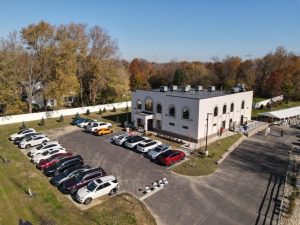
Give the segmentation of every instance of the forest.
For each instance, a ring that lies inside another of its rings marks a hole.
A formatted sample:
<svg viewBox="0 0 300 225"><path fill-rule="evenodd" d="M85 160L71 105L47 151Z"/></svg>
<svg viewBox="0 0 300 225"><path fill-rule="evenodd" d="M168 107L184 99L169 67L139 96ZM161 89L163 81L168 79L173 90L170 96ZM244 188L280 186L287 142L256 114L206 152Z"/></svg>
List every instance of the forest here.
<svg viewBox="0 0 300 225"><path fill-rule="evenodd" d="M115 40L100 26L89 27L85 24L77 24L73 23L55 26L41 20L39 23L30 25L12 33L0 40L0 115L7 115L48 110L45 103L41 108L36 106L37 98L45 102L50 99L56 99L55 109L93 105L128 100L130 99L130 92L139 89L148 89L157 88L163 85L199 85L205 87L213 85L218 89L229 90L237 83L244 83L247 90L253 90L256 97L272 97L283 94L286 100L300 100L300 56L292 52L287 51L284 47L279 47L273 52L268 53L264 57L244 60L236 56L228 56L221 60L215 58L208 62L181 62L171 61L167 63L150 62L145 59L135 58L130 62L121 59L119 48ZM71 97L73 98L72 104L66 105L65 99Z"/></svg>

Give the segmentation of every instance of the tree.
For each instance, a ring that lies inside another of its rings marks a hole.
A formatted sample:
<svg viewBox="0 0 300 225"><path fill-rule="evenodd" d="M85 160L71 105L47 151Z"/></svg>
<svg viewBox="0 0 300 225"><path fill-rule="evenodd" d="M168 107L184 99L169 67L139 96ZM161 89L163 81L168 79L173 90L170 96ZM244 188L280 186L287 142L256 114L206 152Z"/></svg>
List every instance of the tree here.
<svg viewBox="0 0 300 225"><path fill-rule="evenodd" d="M185 85L186 83L186 76L184 72L182 70L178 69L177 69L174 74L173 80L173 84L176 85Z"/></svg>
<svg viewBox="0 0 300 225"><path fill-rule="evenodd" d="M134 58L136 59L133 59L129 66L130 78L130 87L131 91L138 89L145 89L149 88L148 78L152 70L152 68L150 64L145 60L144 59L140 59Z"/></svg>

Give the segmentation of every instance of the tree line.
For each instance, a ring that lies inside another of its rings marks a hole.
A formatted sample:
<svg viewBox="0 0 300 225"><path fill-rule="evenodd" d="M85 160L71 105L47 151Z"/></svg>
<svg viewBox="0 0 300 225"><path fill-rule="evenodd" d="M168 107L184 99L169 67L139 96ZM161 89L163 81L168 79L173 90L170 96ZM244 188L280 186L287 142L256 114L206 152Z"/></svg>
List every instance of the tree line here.
<svg viewBox="0 0 300 225"><path fill-rule="evenodd" d="M197 85L205 87L213 85L222 90L230 90L235 84L240 83L245 84L246 88L254 91L254 95L258 97L264 97L268 98L280 95L284 95L285 99L300 100L300 57L292 52L289 52L282 47L278 47L275 51L268 54L261 58L244 60L238 57L227 57L223 60L213 59L213 62L181 62L159 63L151 63L143 59L134 58L129 65L130 77L130 90L141 89L157 88L162 85Z"/></svg>
<svg viewBox="0 0 300 225"><path fill-rule="evenodd" d="M64 107L64 98L71 96L75 96L75 101L72 106L81 106L108 103L125 99L129 94L129 75L127 70L122 62L119 58L119 52L117 44L108 34L104 29L99 26L94 26L89 28L86 24L77 24L73 23L65 25L54 26L44 21L35 24L31 24L17 32L11 33L8 37L0 39L0 113L5 114L13 114L25 112L31 113L34 109L36 99L41 99L45 102L50 99L55 99L57 103L56 108Z"/></svg>

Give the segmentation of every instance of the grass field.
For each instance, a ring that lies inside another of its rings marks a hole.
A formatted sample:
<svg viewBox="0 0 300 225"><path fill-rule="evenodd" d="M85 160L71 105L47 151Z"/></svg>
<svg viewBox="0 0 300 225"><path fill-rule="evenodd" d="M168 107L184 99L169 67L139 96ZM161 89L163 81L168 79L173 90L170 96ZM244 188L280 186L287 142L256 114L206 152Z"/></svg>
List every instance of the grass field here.
<svg viewBox="0 0 300 225"><path fill-rule="evenodd" d="M4 225L17 224L19 217L30 221L34 224L80 225L99 224L147 224L151 225L156 223L143 204L133 197L127 194L118 195L99 205L91 208L85 211L81 211L69 200L55 188L49 184L48 179L30 163L28 159L7 139L10 134L16 132L21 124L13 124L9 125L0 126L0 156L9 160L6 165L0 157L0 225ZM43 131L48 129L65 126L71 122L72 116L64 118L64 122L59 123L54 119L48 119L45 126L38 126L38 121L26 122L27 127L33 127L39 131ZM31 198L26 193L29 187L35 196ZM103 116L123 112L119 111L120 112L103 114Z"/></svg>
<svg viewBox="0 0 300 225"><path fill-rule="evenodd" d="M225 138L210 144L208 147L209 156L205 158L196 154L192 154L190 159L183 163L175 167L174 167L173 171L180 174L190 176L202 176L207 175L212 173L217 169L217 165L216 163L218 160L228 148L236 142L241 136L240 134L235 134L235 135ZM205 149L200 149L200 151L204 150Z"/></svg>

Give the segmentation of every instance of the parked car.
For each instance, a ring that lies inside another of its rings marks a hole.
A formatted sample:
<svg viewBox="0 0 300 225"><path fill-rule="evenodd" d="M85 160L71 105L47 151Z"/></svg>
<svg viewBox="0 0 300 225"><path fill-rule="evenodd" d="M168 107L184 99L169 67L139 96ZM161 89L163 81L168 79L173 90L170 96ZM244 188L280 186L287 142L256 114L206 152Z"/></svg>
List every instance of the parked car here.
<svg viewBox="0 0 300 225"><path fill-rule="evenodd" d="M98 167L99 168L95 168L82 172L76 176L66 181L59 186L59 189L62 193L67 194L71 194L71 195L75 194L77 190L85 186L92 181L96 179L101 177L106 176L106 173L102 168Z"/></svg>
<svg viewBox="0 0 300 225"><path fill-rule="evenodd" d="M146 140L142 142L137 145L137 150L142 153L147 153L147 152L161 144L163 144L159 141L157 141L149 139L147 140Z"/></svg>
<svg viewBox="0 0 300 225"><path fill-rule="evenodd" d="M139 136L129 136L126 141L125 144L125 146L131 149L133 149L140 143L150 138Z"/></svg>
<svg viewBox="0 0 300 225"><path fill-rule="evenodd" d="M65 168L71 165L74 166L77 164L79 164L83 165L84 163L82 157L79 155L74 155L76 156L72 156L65 158L62 159L56 163L50 166L46 169L44 170L44 174L49 177L53 176L56 172L57 171L61 171L63 169L67 169Z"/></svg>
<svg viewBox="0 0 300 225"><path fill-rule="evenodd" d="M66 152L65 148L58 147L56 148L51 148L46 150L41 153L37 154L35 154L31 160L32 163L37 164L41 161L39 160L47 159L54 155L61 153L66 153Z"/></svg>
<svg viewBox="0 0 300 225"><path fill-rule="evenodd" d="M129 136L128 137L125 133L125 135L118 135L118 136L115 140L114 138L114 143L120 146L124 144L125 144L125 143L127 140Z"/></svg>
<svg viewBox="0 0 300 225"><path fill-rule="evenodd" d="M121 134L114 135L112 139L114 141L120 137L121 136L125 135L127 133L119 133Z"/></svg>
<svg viewBox="0 0 300 225"><path fill-rule="evenodd" d="M66 158L73 155L71 154L73 153L67 152L65 153L59 153L50 157L51 158L40 160L40 161L37 165L36 167L41 170L47 169L47 168L56 163L60 161L61 159Z"/></svg>
<svg viewBox="0 0 300 225"><path fill-rule="evenodd" d="M118 182L114 176L106 176L95 180L89 183L87 186L83 187L77 191L76 196L76 200L87 205L91 203L93 199L95 199L108 194L112 195L115 194L118 188L119 187Z"/></svg>
<svg viewBox="0 0 300 225"><path fill-rule="evenodd" d="M50 183L55 186L59 186L60 185L67 180L73 177L78 175L80 173L88 170L91 169L89 165L77 165L75 166L70 168L65 170L65 171L55 176L50 179Z"/></svg>
<svg viewBox="0 0 300 225"><path fill-rule="evenodd" d="M9 139L13 141L17 138L20 138L26 135L26 134L35 133L37 132L32 128L27 128L22 130L21 130L18 132L11 135L10 135Z"/></svg>
<svg viewBox="0 0 300 225"><path fill-rule="evenodd" d="M96 130L94 133L94 134L99 136L107 134L113 133L113 130L110 128L101 128L103 129Z"/></svg>
<svg viewBox="0 0 300 225"><path fill-rule="evenodd" d="M103 128L112 128L112 124L111 123L99 122L96 122L92 123L86 127L86 131L91 133Z"/></svg>
<svg viewBox="0 0 300 225"><path fill-rule="evenodd" d="M36 136L32 136L20 142L19 147L21 148L25 148L27 149L33 146L39 145L43 143L45 143L49 141L49 138L44 135L34 135Z"/></svg>
<svg viewBox="0 0 300 225"><path fill-rule="evenodd" d="M179 150L169 150L161 154L157 157L159 162L163 165L168 166L172 165L177 162L184 159L185 157L185 153Z"/></svg>
<svg viewBox="0 0 300 225"><path fill-rule="evenodd" d="M37 146L30 148L28 153L26 154L30 157L32 157L36 154L43 152L45 150L53 148L62 147L60 143L57 141L48 141L50 142L43 143Z"/></svg>
<svg viewBox="0 0 300 225"><path fill-rule="evenodd" d="M28 133L30 134L26 134L26 135L19 138L16 138L13 142L13 144L18 145L22 142L21 141L25 140L27 138L37 135L42 135L42 133Z"/></svg>
<svg viewBox="0 0 300 225"><path fill-rule="evenodd" d="M81 128L86 128L86 126L92 123L97 121L98 120L88 119L85 121L80 123L79 122L77 126Z"/></svg>
<svg viewBox="0 0 300 225"><path fill-rule="evenodd" d="M88 119L84 118L76 118L78 119L74 118L76 119L72 119L74 120L69 124L74 125L79 125L77 124L82 123L88 121Z"/></svg>
<svg viewBox="0 0 300 225"><path fill-rule="evenodd" d="M147 153L147 157L152 160L155 160L160 154L169 150L171 150L171 147L168 145L160 145L155 148L151 150Z"/></svg>

